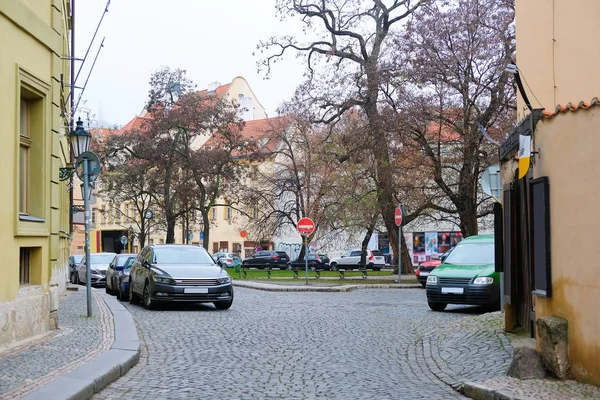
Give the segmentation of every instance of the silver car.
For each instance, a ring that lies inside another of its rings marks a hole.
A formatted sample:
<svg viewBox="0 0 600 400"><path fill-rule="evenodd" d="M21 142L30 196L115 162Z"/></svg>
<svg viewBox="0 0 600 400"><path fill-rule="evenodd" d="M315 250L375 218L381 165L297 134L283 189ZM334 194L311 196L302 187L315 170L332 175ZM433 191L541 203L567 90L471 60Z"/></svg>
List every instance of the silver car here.
<svg viewBox="0 0 600 400"><path fill-rule="evenodd" d="M103 253L96 253L90 254L90 262L91 284L94 286L106 286L106 272L110 263L117 254L112 252L105 252ZM85 285L87 281L86 278L86 257L84 257L78 266L78 283Z"/></svg>

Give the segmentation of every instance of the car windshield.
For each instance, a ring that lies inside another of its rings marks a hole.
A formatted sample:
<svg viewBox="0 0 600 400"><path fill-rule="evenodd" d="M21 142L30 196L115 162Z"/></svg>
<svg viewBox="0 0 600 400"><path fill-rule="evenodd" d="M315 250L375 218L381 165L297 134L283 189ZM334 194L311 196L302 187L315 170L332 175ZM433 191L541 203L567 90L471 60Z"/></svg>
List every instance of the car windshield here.
<svg viewBox="0 0 600 400"><path fill-rule="evenodd" d="M127 255L121 255L117 257L117 260L116 265L120 267L123 266L125 266L128 260L133 256L129 254Z"/></svg>
<svg viewBox="0 0 600 400"><path fill-rule="evenodd" d="M72 256L74 263L80 263L84 256L85 255L81 254L79 255L74 255Z"/></svg>
<svg viewBox="0 0 600 400"><path fill-rule="evenodd" d="M444 262L446 264L475 265L492 264L495 262L494 251L494 243L486 242L488 243L461 243L456 246Z"/></svg>
<svg viewBox="0 0 600 400"><path fill-rule="evenodd" d="M373 255L376 256L383 256L383 253L381 251L377 250L372 250Z"/></svg>
<svg viewBox="0 0 600 400"><path fill-rule="evenodd" d="M91 254L90 257L91 264L110 264L113 259L115 255L116 254Z"/></svg>
<svg viewBox="0 0 600 400"><path fill-rule="evenodd" d="M154 263L159 264L214 264L214 261L205 249L200 247L180 247L172 246L174 247L156 248L155 250Z"/></svg>

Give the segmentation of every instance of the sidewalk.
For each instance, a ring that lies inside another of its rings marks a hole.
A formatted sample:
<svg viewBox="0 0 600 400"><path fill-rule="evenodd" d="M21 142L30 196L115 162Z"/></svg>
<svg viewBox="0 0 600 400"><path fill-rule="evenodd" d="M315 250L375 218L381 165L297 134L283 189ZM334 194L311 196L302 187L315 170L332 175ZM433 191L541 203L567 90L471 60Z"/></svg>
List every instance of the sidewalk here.
<svg viewBox="0 0 600 400"><path fill-rule="evenodd" d="M381 276L368 277L366 280L359 276L346 277L343 284L339 278L331 277L323 277L317 280L310 276L307 286L305 278L285 280L244 280L237 279L233 280L234 286L267 291L312 292L347 292L359 289L411 289L422 288L421 284L415 283L415 279L413 275L403 275L400 283L395 283L397 275ZM370 280L389 280L390 283L380 284L372 284L366 283ZM407 281L414 283L401 283ZM347 284L350 280L353 284Z"/></svg>
<svg viewBox="0 0 600 400"><path fill-rule="evenodd" d="M87 318L86 288L80 286L78 291L67 291L60 299L58 329L14 347L0 350L0 400L17 399L22 398L30 400L43 399L86 399L127 372L137 362L139 354L139 340L134 322L129 312L113 297L106 295L103 290L93 290L92 318Z"/></svg>

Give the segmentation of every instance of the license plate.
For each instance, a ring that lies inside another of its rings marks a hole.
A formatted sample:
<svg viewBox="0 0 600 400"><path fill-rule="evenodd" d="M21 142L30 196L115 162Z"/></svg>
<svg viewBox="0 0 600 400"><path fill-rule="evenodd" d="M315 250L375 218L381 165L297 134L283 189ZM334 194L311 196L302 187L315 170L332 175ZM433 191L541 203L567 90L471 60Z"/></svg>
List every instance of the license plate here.
<svg viewBox="0 0 600 400"><path fill-rule="evenodd" d="M464 293L464 289L462 288L444 287L441 288L441 293L444 294L462 294Z"/></svg>
<svg viewBox="0 0 600 400"><path fill-rule="evenodd" d="M208 288L184 288L184 293L197 294L207 294L208 292Z"/></svg>
<svg viewBox="0 0 600 400"><path fill-rule="evenodd" d="M429 272L420 272L420 276L425 277L423 276L427 276L431 273Z"/></svg>

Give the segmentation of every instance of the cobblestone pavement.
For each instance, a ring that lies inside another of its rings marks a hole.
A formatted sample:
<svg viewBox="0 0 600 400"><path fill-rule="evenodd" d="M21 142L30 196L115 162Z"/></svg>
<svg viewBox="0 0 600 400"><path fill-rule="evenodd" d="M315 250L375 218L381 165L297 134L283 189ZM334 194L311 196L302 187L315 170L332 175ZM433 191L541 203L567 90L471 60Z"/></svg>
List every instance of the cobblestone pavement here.
<svg viewBox="0 0 600 400"><path fill-rule="evenodd" d="M487 380L472 385L471 391L477 390L477 392L482 393L484 398L494 398L528 400L569 400L600 399L600 387L595 386L575 381L563 381L547 379L539 380L540 379L521 380L508 377L504 377Z"/></svg>
<svg viewBox="0 0 600 400"><path fill-rule="evenodd" d="M110 348L114 339L114 329L112 315L103 300L98 295L94 294L92 308L93 316L90 320L86 316L86 289L75 292L68 292L60 298L59 311L59 329L44 337L4 351L0 355L0 400L15 399L27 395L56 378L68 372L93 359Z"/></svg>
<svg viewBox="0 0 600 400"><path fill-rule="evenodd" d="M237 288L234 304L229 311L217 311L210 305L171 305L150 312L136 305L127 305L135 319L143 342L140 363L121 378L92 398L96 400L123 399L208 399L420 399L441 399L464 398L446 383L460 378L462 373L485 375L486 360L502 360L507 351L493 331L489 340L470 333L464 336L465 343L459 343L468 320L488 318L478 316L481 310L450 305L449 312L439 313L428 310L424 290L361 290L347 293L267 292ZM495 376L500 364L493 363L490 378ZM461 352L459 362L452 361L457 349ZM440 370L445 371L450 378L441 377Z"/></svg>

